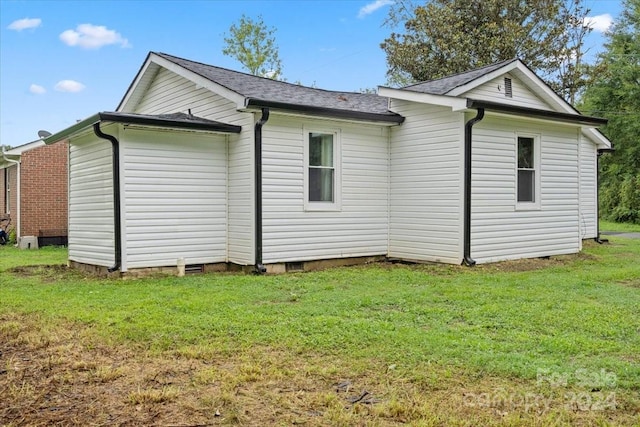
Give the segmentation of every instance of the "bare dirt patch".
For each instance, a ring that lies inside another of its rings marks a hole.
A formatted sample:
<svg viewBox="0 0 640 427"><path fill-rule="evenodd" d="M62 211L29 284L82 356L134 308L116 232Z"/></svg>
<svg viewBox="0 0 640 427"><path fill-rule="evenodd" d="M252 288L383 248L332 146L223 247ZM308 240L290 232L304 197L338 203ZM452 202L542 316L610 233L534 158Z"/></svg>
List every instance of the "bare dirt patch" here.
<svg viewBox="0 0 640 427"><path fill-rule="evenodd" d="M20 277L28 278L33 277L37 277L44 283L54 283L61 279L70 278L84 278L91 277L76 269L68 267L65 265L55 264L51 265L34 265L13 267L6 271Z"/></svg>
<svg viewBox="0 0 640 427"><path fill-rule="evenodd" d="M640 409L639 404L621 394L617 400L617 407L601 411L567 407L562 395L535 388L535 382L523 380L472 376L433 364L411 369L400 366L380 366L377 362L349 361L327 355L311 355L271 348L229 349L195 346L158 354L120 345L111 345L95 337L87 327L74 324L56 324L37 317L21 315L0 315L0 425L14 426L65 425L151 425L156 426L261 425L398 425L406 423L421 423L425 425L585 425L606 422L616 425L632 425ZM538 401L525 401L528 392L538 396Z"/></svg>

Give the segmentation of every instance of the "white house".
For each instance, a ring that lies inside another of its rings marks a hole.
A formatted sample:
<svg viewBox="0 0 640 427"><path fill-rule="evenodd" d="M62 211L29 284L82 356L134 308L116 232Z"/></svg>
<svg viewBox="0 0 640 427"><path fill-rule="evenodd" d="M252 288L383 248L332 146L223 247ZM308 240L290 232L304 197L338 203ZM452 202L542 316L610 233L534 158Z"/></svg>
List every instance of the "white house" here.
<svg viewBox="0 0 640 427"><path fill-rule="evenodd" d="M344 264L374 257L467 264L579 252L583 238L597 238L597 152L612 146L596 128L606 120L584 116L567 104L518 59L445 78L398 89L380 87L377 95L322 90L253 76L159 53L150 53L115 112L99 113L45 139L46 144L69 140L69 258L72 263L124 272L154 267L175 267L182 258L188 267L241 265L255 267L256 271L300 269L320 260L339 260Z"/></svg>

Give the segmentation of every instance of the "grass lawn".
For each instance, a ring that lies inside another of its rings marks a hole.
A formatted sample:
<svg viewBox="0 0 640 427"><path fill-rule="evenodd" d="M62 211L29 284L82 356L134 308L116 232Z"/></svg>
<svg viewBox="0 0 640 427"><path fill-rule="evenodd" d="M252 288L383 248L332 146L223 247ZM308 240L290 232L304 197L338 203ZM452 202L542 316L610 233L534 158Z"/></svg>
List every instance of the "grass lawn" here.
<svg viewBox="0 0 640 427"><path fill-rule="evenodd" d="M640 224L626 223L620 223L602 220L600 220L599 226L601 231L624 232L640 232Z"/></svg>
<svg viewBox="0 0 640 427"><path fill-rule="evenodd" d="M640 241L610 236L610 245L586 242L582 254L470 267L439 265L376 265L273 276L217 274L120 280L91 277L65 268L66 250L57 248L26 251L0 247L0 403L0 425L61 423L185 425L237 424L252 425L468 425L638 425L640 413Z"/></svg>

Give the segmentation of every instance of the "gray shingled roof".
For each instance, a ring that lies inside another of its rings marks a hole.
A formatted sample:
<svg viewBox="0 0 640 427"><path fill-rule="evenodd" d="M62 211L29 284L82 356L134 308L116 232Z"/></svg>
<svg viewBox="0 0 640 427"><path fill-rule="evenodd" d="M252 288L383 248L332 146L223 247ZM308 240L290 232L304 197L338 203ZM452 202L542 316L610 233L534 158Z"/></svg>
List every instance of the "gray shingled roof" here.
<svg viewBox="0 0 640 427"><path fill-rule="evenodd" d="M439 95L444 95L456 88L469 83L474 80L505 66L517 60L518 59L511 59L473 70L457 74L434 80L423 82L401 88L402 90Z"/></svg>
<svg viewBox="0 0 640 427"><path fill-rule="evenodd" d="M311 107L359 113L370 113L384 115L391 117L397 117L398 115L388 110L388 99L374 94L322 90L256 76L192 61L166 54L156 52L155 54L165 59L245 97L263 101L267 103L280 103L303 107Z"/></svg>

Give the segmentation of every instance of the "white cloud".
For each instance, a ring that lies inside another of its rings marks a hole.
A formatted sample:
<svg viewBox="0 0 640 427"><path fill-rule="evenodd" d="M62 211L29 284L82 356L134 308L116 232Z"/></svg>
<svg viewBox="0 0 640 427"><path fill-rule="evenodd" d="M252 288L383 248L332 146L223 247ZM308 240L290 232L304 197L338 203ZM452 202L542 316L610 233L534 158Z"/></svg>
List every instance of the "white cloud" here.
<svg viewBox="0 0 640 427"><path fill-rule="evenodd" d="M88 49L97 49L103 46L112 44L119 45L124 48L130 47L128 40L122 37L118 32L109 29L104 26L97 26L90 24L82 24L77 26L76 30L67 30L60 34L60 39L66 44L70 46L77 46Z"/></svg>
<svg viewBox="0 0 640 427"><path fill-rule="evenodd" d="M34 94L40 95L46 93L46 89L43 87L39 85L35 84L31 84L29 88L29 91Z"/></svg>
<svg viewBox="0 0 640 427"><path fill-rule="evenodd" d="M62 80L57 83L54 87L56 91L65 92L70 92L74 93L82 91L86 87L83 84L72 80Z"/></svg>
<svg viewBox="0 0 640 427"><path fill-rule="evenodd" d="M20 19L12 22L7 28L12 30L21 31L25 29L38 28L41 24L42 20L38 18L23 18L25 19Z"/></svg>
<svg viewBox="0 0 640 427"><path fill-rule="evenodd" d="M394 0L376 0L364 6L360 9L358 14L358 18L363 18L368 15L383 7L394 3Z"/></svg>
<svg viewBox="0 0 640 427"><path fill-rule="evenodd" d="M613 23L613 17L609 14L604 14L591 17L585 17L585 24L590 27L594 29L595 31L603 33L607 31L611 27Z"/></svg>

